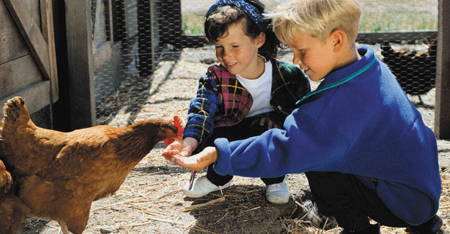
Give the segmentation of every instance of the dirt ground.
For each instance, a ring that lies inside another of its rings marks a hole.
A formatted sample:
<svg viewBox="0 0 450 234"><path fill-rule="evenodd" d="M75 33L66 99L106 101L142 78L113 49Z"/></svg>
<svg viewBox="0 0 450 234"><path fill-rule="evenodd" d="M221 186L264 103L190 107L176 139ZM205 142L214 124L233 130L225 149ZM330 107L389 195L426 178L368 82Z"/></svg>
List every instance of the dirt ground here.
<svg viewBox="0 0 450 234"><path fill-rule="evenodd" d="M315 210L311 204L307 180L303 174L289 175L287 182L292 198L286 205L273 205L264 198L264 185L259 178L234 177L232 187L223 190L223 195L218 191L205 197L196 199L186 198L180 190L189 179L191 172L166 161L160 156L165 147L160 142L138 165L130 174L120 189L114 195L93 203L88 225L84 233L214 233L337 233L341 232L332 218L312 215L309 210ZM99 124L108 124L116 126L124 126L139 120L149 118L170 118L177 114L185 120L189 101L195 94L198 77L204 74L209 63L214 62L214 54L210 47L198 49L186 49L181 53L165 53L159 65L158 69L150 79L132 78L124 82L118 91L107 98L98 109L99 117ZM450 182L450 141L439 140L439 147L443 192L441 202L440 215L444 220L444 232L449 234L450 206L449 188ZM59 229L58 223L44 219L29 218L23 225L22 234L40 233L45 234L58 233ZM424 104L418 105L418 97L410 97L421 112L426 123L432 128L434 123L434 109L435 89L422 97ZM403 229L382 227L382 233L404 233ZM288 62L293 56L287 52L283 57ZM197 175L205 175L204 170ZM320 222L320 227L313 224Z"/></svg>

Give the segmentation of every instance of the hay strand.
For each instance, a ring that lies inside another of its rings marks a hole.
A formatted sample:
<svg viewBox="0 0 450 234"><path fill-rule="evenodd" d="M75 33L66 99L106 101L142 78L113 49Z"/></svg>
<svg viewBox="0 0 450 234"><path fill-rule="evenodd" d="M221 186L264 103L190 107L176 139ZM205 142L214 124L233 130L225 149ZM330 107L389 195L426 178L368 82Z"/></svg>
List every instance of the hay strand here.
<svg viewBox="0 0 450 234"><path fill-rule="evenodd" d="M225 197L222 197L214 200L212 200L208 202L196 205L190 206L191 207L186 207L182 210L184 211L188 211L203 207L207 206L212 205L219 202L223 202L225 201Z"/></svg>
<svg viewBox="0 0 450 234"><path fill-rule="evenodd" d="M181 189L177 189L179 190L175 190L168 193L164 194L157 198L157 200L158 200L167 196L171 195L175 193L180 192L183 190Z"/></svg>

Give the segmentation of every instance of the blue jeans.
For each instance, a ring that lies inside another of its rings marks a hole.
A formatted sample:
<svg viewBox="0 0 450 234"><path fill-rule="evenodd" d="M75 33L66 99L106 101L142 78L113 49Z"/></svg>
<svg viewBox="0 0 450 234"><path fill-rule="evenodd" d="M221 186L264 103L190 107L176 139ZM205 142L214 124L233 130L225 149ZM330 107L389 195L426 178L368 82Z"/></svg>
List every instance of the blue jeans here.
<svg viewBox="0 0 450 234"><path fill-rule="evenodd" d="M393 214L386 206L378 196L375 191L369 188L365 185L355 176L351 174L345 174L337 172L306 172L312 194L320 213L326 216L330 216L335 217L339 225L345 229L352 230L362 230L369 225L369 217L376 221L382 225L393 227L406 227L412 230L425 230L432 229L435 222L435 217L424 223L418 226L411 226Z"/></svg>

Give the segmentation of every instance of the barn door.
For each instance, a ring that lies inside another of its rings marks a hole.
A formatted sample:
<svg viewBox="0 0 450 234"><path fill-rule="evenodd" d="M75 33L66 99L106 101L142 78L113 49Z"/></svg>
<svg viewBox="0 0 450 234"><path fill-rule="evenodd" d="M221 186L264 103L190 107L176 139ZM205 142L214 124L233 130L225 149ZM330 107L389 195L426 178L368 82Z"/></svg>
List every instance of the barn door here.
<svg viewBox="0 0 450 234"><path fill-rule="evenodd" d="M58 87L55 50L53 27L52 4L51 0L0 0L0 106L10 98L18 95L25 98L30 113L33 113L57 101L58 99ZM1 118L4 113L0 113Z"/></svg>

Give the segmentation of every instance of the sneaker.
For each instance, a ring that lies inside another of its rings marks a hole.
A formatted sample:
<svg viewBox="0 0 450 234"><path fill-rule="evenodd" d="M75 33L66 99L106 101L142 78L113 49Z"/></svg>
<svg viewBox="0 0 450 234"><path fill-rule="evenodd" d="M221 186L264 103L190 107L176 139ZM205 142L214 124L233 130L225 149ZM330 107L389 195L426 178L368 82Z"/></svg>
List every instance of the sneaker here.
<svg viewBox="0 0 450 234"><path fill-rule="evenodd" d="M436 215L435 218L419 226L406 228L406 233L415 234L439 234L443 233L442 229L441 228L443 224L443 222L441 218L440 217Z"/></svg>
<svg viewBox="0 0 450 234"><path fill-rule="evenodd" d="M269 185L266 186L266 197L269 202L277 204L284 204L288 202L289 200L290 195L286 184L283 180L283 182Z"/></svg>
<svg viewBox="0 0 450 234"><path fill-rule="evenodd" d="M189 191L189 182L183 187L183 191L186 196L192 198L197 198L202 197L210 193L211 192L226 188L230 186L231 185L231 181L225 184L226 185L219 186L215 185L204 176L200 176L202 177L199 177L194 180L192 188Z"/></svg>

